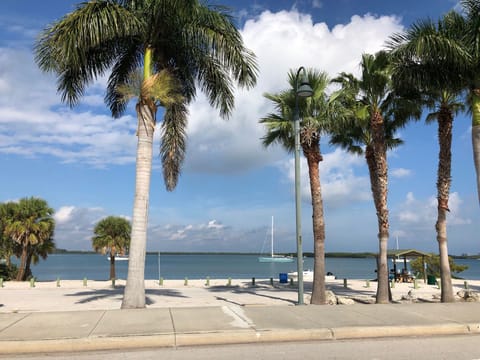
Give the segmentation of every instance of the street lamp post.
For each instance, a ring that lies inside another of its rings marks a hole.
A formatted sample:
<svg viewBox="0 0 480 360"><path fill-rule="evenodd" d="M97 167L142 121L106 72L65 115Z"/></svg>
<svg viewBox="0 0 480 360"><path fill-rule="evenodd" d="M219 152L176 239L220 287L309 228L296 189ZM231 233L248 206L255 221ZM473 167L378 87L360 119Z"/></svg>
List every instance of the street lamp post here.
<svg viewBox="0 0 480 360"><path fill-rule="evenodd" d="M298 99L300 97L306 98L312 96L313 91L307 79L305 69L302 65L298 70L295 77L295 100L294 123L295 147L295 199L296 221L296 235L297 257L298 290L298 305L304 305L303 266L302 235L301 234L301 197L300 164L300 125ZM299 76L302 71L302 77L299 85Z"/></svg>

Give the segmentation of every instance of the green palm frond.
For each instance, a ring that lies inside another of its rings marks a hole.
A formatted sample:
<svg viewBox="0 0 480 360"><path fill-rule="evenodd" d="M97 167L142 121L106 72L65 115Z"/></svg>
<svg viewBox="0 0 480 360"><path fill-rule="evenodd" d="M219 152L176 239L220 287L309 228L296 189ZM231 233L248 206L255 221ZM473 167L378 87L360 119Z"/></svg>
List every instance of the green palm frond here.
<svg viewBox="0 0 480 360"><path fill-rule="evenodd" d="M397 87L401 85L403 91L414 88L422 92L428 91L428 89L441 88L448 84L454 92L458 92L464 85L468 70L468 64L471 58L470 52L464 46L465 21L458 13L449 12L437 22L430 20L419 20L403 33L393 35L388 43L393 58L393 78Z"/></svg>
<svg viewBox="0 0 480 360"><path fill-rule="evenodd" d="M327 87L330 84L328 74L314 69L307 69L306 73L308 81L313 91L312 96L306 99L302 98L298 98L298 104L301 132L301 141L302 145L310 146L313 144L319 144L321 135L330 131L333 121L340 121L341 108L335 99L329 98L326 93ZM258 121L266 126L266 133L262 140L263 146L269 146L274 143L279 144L290 152L294 150L294 134L293 123L295 107L295 95L294 91L297 71L293 69L288 72L289 90L285 90L275 94L265 93L264 97L271 101L274 107L275 112L269 114Z"/></svg>
<svg viewBox="0 0 480 360"><path fill-rule="evenodd" d="M164 106L167 114L186 114L185 108L195 97L198 89L205 93L210 105L218 109L221 116L227 118L232 112L234 105L234 89L236 84L247 89L255 85L258 70L255 55L244 46L241 36L228 9L220 6L209 6L196 0L156 0L140 1L118 0L91 0L81 4L71 13L46 28L35 45L35 59L41 70L55 73L58 81L58 89L63 101L72 106L77 105L87 86L95 79L111 70L105 100L114 117L120 117L127 108L128 101L135 96L141 101L147 102L151 111L156 112L158 106ZM162 153L162 158L180 160L184 158L180 150L172 157L169 150ZM136 73L142 67L149 71L140 84L140 79ZM180 129L185 120L175 125L175 133L181 135L185 130ZM169 163L164 166L168 169L180 169L181 164L173 165ZM167 127L172 128L171 118L167 118ZM182 137L177 143L183 143ZM174 183L170 182L168 188Z"/></svg>
<svg viewBox="0 0 480 360"><path fill-rule="evenodd" d="M3 213L7 216L2 220L4 236L11 239L19 244L23 246L41 244L53 237L55 223L53 218L54 210L50 208L45 200L39 198L31 197L29 198L23 198L16 202L9 203L8 208L8 213Z"/></svg>
<svg viewBox="0 0 480 360"><path fill-rule="evenodd" d="M86 86L99 76L103 75L114 63L117 56L122 47L122 43L130 37L135 37L139 35L143 27L143 23L128 10L111 1L91 1L80 4L76 10L45 29L35 47L35 59L40 68L44 71L51 71L59 74L58 89L62 96L62 100L73 106L77 104Z"/></svg>
<svg viewBox="0 0 480 360"><path fill-rule="evenodd" d="M184 103L174 103L167 107L161 129L161 141L160 154L162 159L164 180L168 191L172 191L176 187L181 171L181 167L185 157L187 136L186 132L188 119L188 109Z"/></svg>
<svg viewBox="0 0 480 360"><path fill-rule="evenodd" d="M382 115L383 121L385 145L387 149L392 149L403 143L401 139L396 137L396 132L405 125L409 119L416 119L420 117L423 103L413 96L405 97L395 91L391 78L392 62L390 55L384 52L380 52L374 55L366 54L362 55L362 77L358 79L351 74L342 73L332 81L342 87L332 94L346 109L343 122L336 122L331 132L330 143L340 146L350 152L360 154L364 152L365 147L372 145L372 135L370 127L370 116L377 111Z"/></svg>
<svg viewBox="0 0 480 360"><path fill-rule="evenodd" d="M293 122L287 118L282 117L280 114L272 113L261 119L260 123L264 124L266 129L266 133L262 139L262 144L267 147L275 143L280 145L284 147L288 152L294 152L294 135Z"/></svg>

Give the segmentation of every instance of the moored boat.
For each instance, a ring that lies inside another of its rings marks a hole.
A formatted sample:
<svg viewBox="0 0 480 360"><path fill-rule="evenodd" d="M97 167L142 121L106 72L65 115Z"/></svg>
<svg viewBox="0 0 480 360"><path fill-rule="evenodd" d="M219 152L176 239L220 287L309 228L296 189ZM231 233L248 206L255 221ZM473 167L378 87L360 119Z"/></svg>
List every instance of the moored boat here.
<svg viewBox="0 0 480 360"><path fill-rule="evenodd" d="M258 257L258 261L264 263L276 262L283 263L289 263L294 261L294 258L290 256L276 255L275 256L273 247L274 241L274 219L272 215L271 226L271 242L270 246L271 250L270 252L270 256L266 256Z"/></svg>
<svg viewBox="0 0 480 360"><path fill-rule="evenodd" d="M114 258L115 261L128 261L129 259L128 255L116 255ZM111 259L111 257L109 256L107 258L109 262Z"/></svg>

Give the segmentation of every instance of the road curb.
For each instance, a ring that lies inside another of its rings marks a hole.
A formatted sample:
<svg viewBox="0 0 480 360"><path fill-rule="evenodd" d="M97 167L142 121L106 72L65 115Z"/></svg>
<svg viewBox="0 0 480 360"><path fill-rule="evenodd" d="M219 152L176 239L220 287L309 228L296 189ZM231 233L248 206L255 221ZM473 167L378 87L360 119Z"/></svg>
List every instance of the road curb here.
<svg viewBox="0 0 480 360"><path fill-rule="evenodd" d="M0 354L14 354L44 352L72 352L131 349L137 348L174 347L252 343L291 342L300 341L329 341L368 338L427 336L473 334L480 334L480 324L435 324L437 325L404 326L340 327L336 328L302 329L249 330L233 331L178 333L146 335L97 337L62 339L28 340L12 340L0 341Z"/></svg>
<svg viewBox="0 0 480 360"><path fill-rule="evenodd" d="M436 324L434 325L406 326L388 326L346 327L334 328L332 329L333 337L338 340L365 338L403 337L418 336L456 335L473 333L469 328L469 326L464 324Z"/></svg>

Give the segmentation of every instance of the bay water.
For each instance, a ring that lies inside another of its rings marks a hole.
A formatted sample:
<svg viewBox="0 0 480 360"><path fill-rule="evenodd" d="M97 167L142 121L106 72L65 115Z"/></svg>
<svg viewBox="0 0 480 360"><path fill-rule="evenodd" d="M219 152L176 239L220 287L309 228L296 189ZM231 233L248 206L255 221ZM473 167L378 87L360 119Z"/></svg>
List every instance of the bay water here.
<svg viewBox="0 0 480 360"><path fill-rule="evenodd" d="M158 279L162 277L166 279L204 279L208 276L212 279L250 279L254 277L258 279L279 278L279 274L296 271L297 267L296 260L291 263L260 263L257 255L219 254L168 254L150 253L146 256L145 279ZM79 280L85 278L92 280L108 280L109 276L110 263L106 256L87 253L85 254L50 254L47 259L32 266L33 275L40 281L51 281L59 278L63 280ZM340 279L376 279L376 258L326 258L326 272L330 272ZM473 280L480 280L480 261L473 259L455 259L456 263L470 266L467 270L457 275L463 278ZM127 279L127 273L128 261L116 261L116 274L118 279ZM313 258L304 258L304 270L313 269Z"/></svg>

